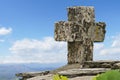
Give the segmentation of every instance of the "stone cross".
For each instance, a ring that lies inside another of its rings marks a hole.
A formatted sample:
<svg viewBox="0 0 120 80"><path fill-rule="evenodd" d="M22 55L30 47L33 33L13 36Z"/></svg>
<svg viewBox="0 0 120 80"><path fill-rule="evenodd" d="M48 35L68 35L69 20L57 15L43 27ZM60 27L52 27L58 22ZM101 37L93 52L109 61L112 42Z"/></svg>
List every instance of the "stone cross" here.
<svg viewBox="0 0 120 80"><path fill-rule="evenodd" d="M92 61L93 59L93 43L96 42L101 42L103 41L105 36L105 31L106 33L105 28L106 24L104 22L100 22L96 23L95 20L94 7L90 6L80 6L76 7L72 7L68 8L68 21L60 21L56 23L55 24L55 33L54 37L56 41L67 41L68 43L68 64L80 63L82 66L83 62L88 61Z"/></svg>

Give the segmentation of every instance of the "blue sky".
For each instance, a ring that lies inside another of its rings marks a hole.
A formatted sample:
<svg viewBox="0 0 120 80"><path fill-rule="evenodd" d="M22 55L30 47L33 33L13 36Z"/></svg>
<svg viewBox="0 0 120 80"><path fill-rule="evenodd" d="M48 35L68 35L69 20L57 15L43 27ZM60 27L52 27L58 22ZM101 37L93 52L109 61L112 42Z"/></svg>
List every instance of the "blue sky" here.
<svg viewBox="0 0 120 80"><path fill-rule="evenodd" d="M63 42L58 42L54 41L53 37L54 35L54 23L61 20L67 20L67 9L65 8L72 6L94 6L95 8L95 12L96 22L100 21L104 21L107 25L106 29L107 31L106 35L105 40L103 43L99 43L95 44L94 48L94 60L100 60L104 59L111 60L111 59L116 60L120 60L120 42L119 44L120 38L120 26L119 28L120 22L120 5L120 1L118 0L58 0L8 0L0 0L0 63L27 63L32 62L47 63L66 62L67 52L67 44Z"/></svg>

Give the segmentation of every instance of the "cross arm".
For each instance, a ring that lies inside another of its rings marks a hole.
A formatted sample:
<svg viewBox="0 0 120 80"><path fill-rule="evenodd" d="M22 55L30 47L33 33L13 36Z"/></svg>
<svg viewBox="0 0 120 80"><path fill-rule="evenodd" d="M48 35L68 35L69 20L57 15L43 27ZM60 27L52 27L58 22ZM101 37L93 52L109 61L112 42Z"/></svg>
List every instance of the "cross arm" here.
<svg viewBox="0 0 120 80"><path fill-rule="evenodd" d="M106 30L105 29L106 25L105 22L97 22L96 24L95 22L95 26L94 37L94 42L103 42L105 37Z"/></svg>
<svg viewBox="0 0 120 80"><path fill-rule="evenodd" d="M83 32L82 34L83 25L79 24L78 22L68 21L69 22L65 21L67 22L63 21L58 21L60 22L55 23L55 32L53 33L55 33L54 37L56 41L65 41L69 42L78 41L82 41L83 38L82 38L84 34Z"/></svg>

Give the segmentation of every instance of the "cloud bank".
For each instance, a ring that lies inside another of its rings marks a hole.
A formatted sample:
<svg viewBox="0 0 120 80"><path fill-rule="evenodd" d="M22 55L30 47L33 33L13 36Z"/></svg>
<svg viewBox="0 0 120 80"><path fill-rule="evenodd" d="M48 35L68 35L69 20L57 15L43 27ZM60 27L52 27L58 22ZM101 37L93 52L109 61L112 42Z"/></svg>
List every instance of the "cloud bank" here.
<svg viewBox="0 0 120 80"><path fill-rule="evenodd" d="M8 56L0 57L0 63L62 63L60 62L66 63L67 61L67 42L59 42L55 41L52 37L46 37L41 40L33 39L28 39L28 38L20 40L15 41L11 47L10 46L9 50L11 54ZM106 42L102 43L95 43L94 46L94 60L120 60L120 42L119 44L120 39L120 35L116 35L118 36L114 36L114 38L109 39L112 40L109 42L107 43L111 46L106 46ZM112 41L111 45L110 42Z"/></svg>
<svg viewBox="0 0 120 80"><path fill-rule="evenodd" d="M34 62L41 63L56 63L68 61L66 60L67 56L67 46L65 42L59 42L53 41L55 40L51 37L46 37L42 40L30 39L16 40L18 41L14 42L13 46L9 49L12 54L12 56L7 57L10 59L8 59L9 61L6 61L6 63L10 61L11 62L18 63L29 63L33 62L34 64Z"/></svg>
<svg viewBox="0 0 120 80"><path fill-rule="evenodd" d="M110 46L106 46L105 44L101 43L96 43L94 47L95 48L94 51L95 56L96 54L95 58L97 61L97 59L100 60L98 59L103 60L101 59L108 60L120 60L120 34L117 35L111 38L112 42L111 45L109 41ZM97 57L98 58L96 58L96 57Z"/></svg>

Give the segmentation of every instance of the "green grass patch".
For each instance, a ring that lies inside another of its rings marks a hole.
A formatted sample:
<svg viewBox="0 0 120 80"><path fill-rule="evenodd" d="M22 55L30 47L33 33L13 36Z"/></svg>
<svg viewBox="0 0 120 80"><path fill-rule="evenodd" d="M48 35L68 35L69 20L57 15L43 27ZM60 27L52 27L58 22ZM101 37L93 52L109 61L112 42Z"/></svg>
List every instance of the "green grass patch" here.
<svg viewBox="0 0 120 80"><path fill-rule="evenodd" d="M67 80L69 79L65 76L59 75L57 74L53 76L53 80Z"/></svg>
<svg viewBox="0 0 120 80"><path fill-rule="evenodd" d="M91 80L120 80L120 71L118 70L111 70L104 73L96 75L98 76L93 77L93 79Z"/></svg>

